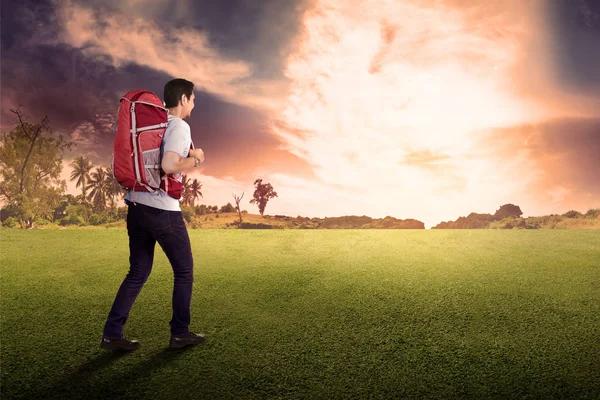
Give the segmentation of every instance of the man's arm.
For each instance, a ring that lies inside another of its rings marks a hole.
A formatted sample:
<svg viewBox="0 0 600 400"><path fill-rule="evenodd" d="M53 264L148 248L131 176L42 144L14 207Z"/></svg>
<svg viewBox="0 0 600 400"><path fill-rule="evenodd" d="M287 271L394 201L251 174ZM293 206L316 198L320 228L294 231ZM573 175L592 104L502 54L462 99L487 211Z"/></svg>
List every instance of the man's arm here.
<svg viewBox="0 0 600 400"><path fill-rule="evenodd" d="M204 162L204 152L200 149L192 149L189 153L189 158L182 158L178 153L171 151L165 151L162 159L161 166L164 172L168 174L182 173L195 167L196 166L196 162L195 158L198 158L200 162Z"/></svg>

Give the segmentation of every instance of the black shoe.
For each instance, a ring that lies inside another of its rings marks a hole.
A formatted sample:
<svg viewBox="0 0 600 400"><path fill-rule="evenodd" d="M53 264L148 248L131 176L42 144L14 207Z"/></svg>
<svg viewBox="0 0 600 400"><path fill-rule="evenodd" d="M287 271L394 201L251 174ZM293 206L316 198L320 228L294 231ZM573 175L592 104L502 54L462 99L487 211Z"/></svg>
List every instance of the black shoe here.
<svg viewBox="0 0 600 400"><path fill-rule="evenodd" d="M184 335L176 337L172 336L170 342L170 347L178 349L178 348L182 348L189 345L195 345L204 343L207 340L203 334L198 334L189 332Z"/></svg>
<svg viewBox="0 0 600 400"><path fill-rule="evenodd" d="M100 347L103 349L111 351L129 351L136 350L140 345L139 341L135 340L129 340L124 338L116 339L103 338Z"/></svg>

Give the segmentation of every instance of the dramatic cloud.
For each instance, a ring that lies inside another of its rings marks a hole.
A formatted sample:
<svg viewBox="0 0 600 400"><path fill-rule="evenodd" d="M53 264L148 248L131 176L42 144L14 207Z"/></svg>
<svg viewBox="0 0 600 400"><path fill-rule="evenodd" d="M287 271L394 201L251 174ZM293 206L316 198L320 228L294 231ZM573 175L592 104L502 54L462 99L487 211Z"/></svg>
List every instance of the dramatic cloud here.
<svg viewBox="0 0 600 400"><path fill-rule="evenodd" d="M56 6L62 28L61 39L66 43L81 50L88 58L100 58L104 61L108 61L117 68L130 64L146 66L174 77L184 77L195 82L197 87L231 102L259 107L271 107L285 89L285 83L277 80L263 80L250 79L253 66L244 61L232 59L225 56L212 46L206 33L190 28L183 28L175 26L161 27L151 20L106 11L98 12L94 9L70 2L59 2Z"/></svg>
<svg viewBox="0 0 600 400"><path fill-rule="evenodd" d="M109 166L112 149L112 124L120 95L133 88L143 87L160 94L164 83L173 77L185 77L197 83L196 108L189 122L195 144L206 151L206 164L190 176L203 181L204 203L221 204L233 200L231 192L245 192L248 201L257 177L272 183L280 196L269 203L268 213L311 216L360 215L418 218L428 226L472 212L492 212L506 202L519 204L527 216L600 206L597 172L600 142L600 51L600 11L595 1L579 0L490 2L485 0L264 0L181 1L99 0L21 2L6 0L2 12L2 128L15 125L9 109L21 104L34 122L49 114L53 129L66 133L78 146L66 156L65 165L77 154L87 154L96 165Z"/></svg>

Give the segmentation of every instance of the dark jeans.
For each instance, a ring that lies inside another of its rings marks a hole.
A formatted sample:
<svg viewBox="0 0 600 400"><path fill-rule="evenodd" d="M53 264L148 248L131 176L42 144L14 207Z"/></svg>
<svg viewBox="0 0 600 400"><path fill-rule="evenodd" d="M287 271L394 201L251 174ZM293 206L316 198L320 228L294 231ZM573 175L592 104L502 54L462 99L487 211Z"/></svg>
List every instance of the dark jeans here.
<svg viewBox="0 0 600 400"><path fill-rule="evenodd" d="M171 335L179 335L187 333L190 322L190 308L193 280L193 261L189 237L181 212L162 210L144 205L127 202L129 206L127 217L127 227L129 239L130 257L130 269L119 289L107 319L104 329L103 337L114 338L123 338L123 328L128 318L131 307L151 272L153 262L155 245L157 241L168 258L174 273L174 286L172 300L172 318L170 322Z"/></svg>

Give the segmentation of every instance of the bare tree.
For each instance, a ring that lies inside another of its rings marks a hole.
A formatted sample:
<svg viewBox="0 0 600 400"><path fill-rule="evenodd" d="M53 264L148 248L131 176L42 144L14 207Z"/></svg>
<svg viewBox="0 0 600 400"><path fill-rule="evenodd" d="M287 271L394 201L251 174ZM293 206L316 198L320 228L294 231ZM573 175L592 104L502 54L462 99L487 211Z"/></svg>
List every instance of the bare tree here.
<svg viewBox="0 0 600 400"><path fill-rule="evenodd" d="M239 204L244 195L244 193L243 191L241 196L236 196L236 195L232 193L232 197L233 196L236 203L236 207L238 212L240 223L241 225L242 223L242 217L240 208Z"/></svg>
<svg viewBox="0 0 600 400"><path fill-rule="evenodd" d="M15 208L22 228L31 228L38 217L48 216L57 197L64 192L66 183L59 178L62 168L62 152L71 146L70 142L65 141L61 135L54 137L47 115L39 124L32 124L26 121L19 106L16 110L10 109L18 118L19 122L13 130L0 132L0 199L5 201L6 205Z"/></svg>
<svg viewBox="0 0 600 400"><path fill-rule="evenodd" d="M11 109L10 111L18 116L20 126L27 139L29 139L31 143L20 172L19 183L20 192L23 193L24 190L25 172L27 165L35 144L36 140L42 131L43 130L49 130L49 121L48 116L44 117L41 123L34 127L34 133L31 129L27 129L26 125L23 120L21 111L20 106L15 110Z"/></svg>

